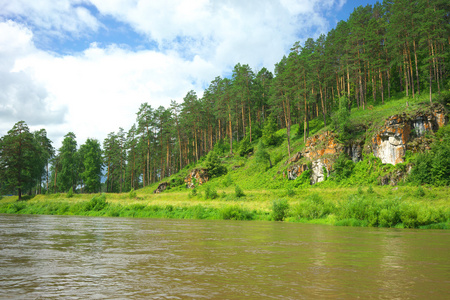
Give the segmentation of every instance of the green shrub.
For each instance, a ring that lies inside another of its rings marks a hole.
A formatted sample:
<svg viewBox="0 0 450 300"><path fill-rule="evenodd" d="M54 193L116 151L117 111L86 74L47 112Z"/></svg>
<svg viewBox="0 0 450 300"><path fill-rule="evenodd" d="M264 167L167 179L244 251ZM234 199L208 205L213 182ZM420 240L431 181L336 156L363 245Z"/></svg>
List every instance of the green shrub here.
<svg viewBox="0 0 450 300"><path fill-rule="evenodd" d="M245 195L242 189L237 185L235 187L235 196L238 198L244 197Z"/></svg>
<svg viewBox="0 0 450 300"><path fill-rule="evenodd" d="M106 195L104 194L100 194L102 195L95 196L87 203L86 207L86 211L99 211L103 209L108 205L106 201Z"/></svg>
<svg viewBox="0 0 450 300"><path fill-rule="evenodd" d="M275 146L279 144L282 140L277 134L278 127L275 119L272 115L268 117L264 123L264 126L262 132L262 139L263 143L267 146Z"/></svg>
<svg viewBox="0 0 450 300"><path fill-rule="evenodd" d="M129 198L132 199L136 198L137 196L137 194L135 190L133 189L131 189L129 193Z"/></svg>
<svg viewBox="0 0 450 300"><path fill-rule="evenodd" d="M233 183L233 181L230 174L226 174L228 175L225 178L224 183L223 183L225 187L231 186Z"/></svg>
<svg viewBox="0 0 450 300"><path fill-rule="evenodd" d="M289 186L286 190L286 196L291 197L295 196L296 194L296 192L290 187Z"/></svg>
<svg viewBox="0 0 450 300"><path fill-rule="evenodd" d="M227 173L227 171L226 167L222 165L217 155L214 151L210 151L207 156L205 165L209 175L212 178L219 177Z"/></svg>
<svg viewBox="0 0 450 300"><path fill-rule="evenodd" d="M309 187L311 184L311 177L310 179L311 174L311 170L308 169L301 173L301 175L297 177L294 181L294 187L298 188L303 187Z"/></svg>
<svg viewBox="0 0 450 300"><path fill-rule="evenodd" d="M72 198L74 194L73 191L73 187L71 187L68 192L67 195L68 198Z"/></svg>
<svg viewBox="0 0 450 300"><path fill-rule="evenodd" d="M348 155L343 152L341 152L333 167L335 172L335 180L339 182L351 176L355 165Z"/></svg>
<svg viewBox="0 0 450 300"><path fill-rule="evenodd" d="M213 188L208 185L207 185L205 189L205 199L214 199L218 197L217 191Z"/></svg>
<svg viewBox="0 0 450 300"><path fill-rule="evenodd" d="M18 201L8 205L7 209L7 213L16 213L20 211L25 209L27 206L26 202L20 201Z"/></svg>
<svg viewBox="0 0 450 300"><path fill-rule="evenodd" d="M238 151L239 156L243 157L252 152L253 152L253 148L250 143L248 131L246 137L245 136L239 144Z"/></svg>
<svg viewBox="0 0 450 300"><path fill-rule="evenodd" d="M223 139L221 140L219 140L214 146L213 151L218 155L223 155L227 154L230 150L230 146L228 142Z"/></svg>
<svg viewBox="0 0 450 300"><path fill-rule="evenodd" d="M328 201L324 201L316 192L306 198L305 201L301 202L294 208L294 212L295 216L301 219L306 219L308 220L324 218L335 211L335 205Z"/></svg>
<svg viewBox="0 0 450 300"><path fill-rule="evenodd" d="M288 215L289 208L289 204L287 200L285 199L279 199L281 200L276 200L272 202L272 218L276 221L283 221Z"/></svg>
<svg viewBox="0 0 450 300"><path fill-rule="evenodd" d="M222 219L227 220L250 220L254 219L254 214L243 208L237 205L232 205L234 206L226 206L222 208L220 212L221 214Z"/></svg>
<svg viewBox="0 0 450 300"><path fill-rule="evenodd" d="M413 194L417 197L421 197L425 196L425 192L422 187L423 186L419 186L415 193Z"/></svg>

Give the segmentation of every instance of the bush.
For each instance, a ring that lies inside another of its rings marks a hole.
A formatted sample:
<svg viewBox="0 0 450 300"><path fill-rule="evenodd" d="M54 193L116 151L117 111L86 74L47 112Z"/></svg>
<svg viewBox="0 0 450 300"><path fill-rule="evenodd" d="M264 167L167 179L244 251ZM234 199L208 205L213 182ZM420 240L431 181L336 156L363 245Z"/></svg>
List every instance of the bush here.
<svg viewBox="0 0 450 300"><path fill-rule="evenodd" d="M106 195L104 194L100 194L102 195L95 196L87 203L86 207L86 211L99 211L103 209L108 205L106 201Z"/></svg>
<svg viewBox="0 0 450 300"><path fill-rule="evenodd" d="M324 201L318 194L315 193L308 197L307 197L305 201L301 202L296 206L294 210L294 214L299 218L307 219L308 220L324 218L330 214L335 210L335 206L332 202Z"/></svg>
<svg viewBox="0 0 450 300"><path fill-rule="evenodd" d="M265 164L268 162L270 167L272 167L272 163L270 158L270 154L266 151L265 146L261 138L258 143L256 152L255 153L255 159L258 164Z"/></svg>
<svg viewBox="0 0 450 300"><path fill-rule="evenodd" d="M226 167L222 165L217 155L214 151L210 151L207 156L206 163L205 165L209 175L212 178L219 177L227 173L227 171Z"/></svg>
<svg viewBox="0 0 450 300"><path fill-rule="evenodd" d="M224 140L226 139L221 139L223 140L219 140L214 146L213 151L218 155L223 155L227 154L230 150L230 145Z"/></svg>
<svg viewBox="0 0 450 300"><path fill-rule="evenodd" d="M232 185L233 183L233 181L230 174L228 174L225 179L224 182L224 186L227 187Z"/></svg>
<svg viewBox="0 0 450 300"><path fill-rule="evenodd" d="M297 188L302 187L309 187L311 184L311 177L310 179L311 174L311 170L307 170L303 172L302 173L302 174L296 178L294 182L294 186Z"/></svg>
<svg viewBox="0 0 450 300"><path fill-rule="evenodd" d="M137 196L137 194L135 190L133 189L131 189L129 193L129 198L132 199L136 198Z"/></svg>
<svg viewBox="0 0 450 300"><path fill-rule="evenodd" d="M68 198L72 198L74 194L73 191L73 187L71 187L68 192L67 195Z"/></svg>
<svg viewBox="0 0 450 300"><path fill-rule="evenodd" d="M252 152L253 152L253 148L250 143L249 136L248 132L246 136L239 144L238 151L239 156L243 157Z"/></svg>
<svg viewBox="0 0 450 300"><path fill-rule="evenodd" d="M262 139L263 143L267 146L275 146L279 144L282 140L282 138L278 136L276 132L277 132L278 128L277 124L275 120L272 116L269 116L264 123L264 126L262 132Z"/></svg>
<svg viewBox="0 0 450 300"><path fill-rule="evenodd" d="M335 180L339 182L345 179L350 177L353 171L355 165L348 155L346 155L343 151L339 156L334 165L335 175Z"/></svg>
<svg viewBox="0 0 450 300"><path fill-rule="evenodd" d="M338 132L340 141L346 141L349 137L348 130L350 113L348 109L348 99L345 95L339 99L339 108L334 112L333 112L331 117L333 126L336 132L337 131Z"/></svg>
<svg viewBox="0 0 450 300"><path fill-rule="evenodd" d="M289 208L289 204L287 200L283 199L279 199L281 200L276 200L272 202L272 218L276 221L283 221L288 215Z"/></svg>
<svg viewBox="0 0 450 300"><path fill-rule="evenodd" d="M432 144L431 151L418 154L414 162L414 166L408 179L411 182L418 184L426 184L424 183L440 186L450 185L450 127L448 125L438 130L436 134L438 140Z"/></svg>
<svg viewBox="0 0 450 300"><path fill-rule="evenodd" d="M237 185L235 187L235 196L238 198L244 197L245 195L242 189Z"/></svg>
<svg viewBox="0 0 450 300"><path fill-rule="evenodd" d="M254 214L243 208L238 206L239 205L235 205L231 206L227 206L221 209L221 215L222 219L227 220L250 220L254 219Z"/></svg>
<svg viewBox="0 0 450 300"><path fill-rule="evenodd" d="M217 191L213 188L212 188L208 185L207 184L205 191L205 199L213 199L218 198L218 196Z"/></svg>

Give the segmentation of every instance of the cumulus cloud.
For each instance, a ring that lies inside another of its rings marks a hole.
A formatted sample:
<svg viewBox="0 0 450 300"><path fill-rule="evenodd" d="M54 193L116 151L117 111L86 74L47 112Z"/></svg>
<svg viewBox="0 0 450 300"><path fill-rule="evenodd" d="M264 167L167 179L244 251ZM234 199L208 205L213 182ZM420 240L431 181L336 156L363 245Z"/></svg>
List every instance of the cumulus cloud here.
<svg viewBox="0 0 450 300"><path fill-rule="evenodd" d="M30 30L12 21L0 23L0 117L2 121L1 135L5 134L17 120L25 120L32 128L45 127L58 144L63 135L70 131L74 131L81 143L88 137L98 138L101 142L109 132L116 131L122 126L126 131L136 119L136 114L141 103L147 102L154 107L165 106L170 99L181 100L190 89L201 91L203 84L221 72L215 66L197 56L187 61L175 52L162 53L152 50L135 51L115 45L102 48L93 42L88 49L75 55L58 55L37 50L32 41L32 34Z"/></svg>
<svg viewBox="0 0 450 300"><path fill-rule="evenodd" d="M236 63L247 63L253 68L266 67L270 69L286 54L293 43L327 31L330 26L325 18L325 13L342 6L345 0L252 0L246 1L238 0L218 1L208 0L188 1L100 0L12 1L0 0L0 42L0 135L5 134L17 120L25 120L29 125L45 127L57 146L67 132L73 131L81 144L89 136L102 141L108 133L122 127L127 131L134 121L140 104L146 102L155 107L168 105L172 99L180 102L189 90L194 89L200 96L204 87L216 76L229 74ZM104 30L108 31L108 20L112 20L133 30L142 36L144 46L138 48L130 45L106 44L94 39ZM47 39L55 38L82 41L90 45L79 51L64 51L70 55L41 50L39 46Z"/></svg>
<svg viewBox="0 0 450 300"><path fill-rule="evenodd" d="M6 133L16 121L25 120L32 125L41 126L55 124L59 124L63 122L66 109L64 105L59 105L54 103L44 84L38 82L32 73L25 70L16 70L16 62L20 59L40 52L31 44L32 35L31 31L22 26L11 21L0 23L0 121L0 132Z"/></svg>
<svg viewBox="0 0 450 300"><path fill-rule="evenodd" d="M275 1L271 0L245 1L238 0L222 1L205 0L191 1L181 1L175 0L165 1L123 0L107 1L91 0L101 14L109 15L131 26L149 39L157 42L161 50L168 49L173 49L193 55L198 55L222 67L229 67L237 62L248 63L254 67L263 65L270 68L278 61L294 42L325 32L329 29L329 25L324 16L324 11L328 11L340 6L342 1L332 0L285 0Z"/></svg>
<svg viewBox="0 0 450 300"><path fill-rule="evenodd" d="M81 5L89 2L81 0L57 0L59 1L47 0L32 1L26 0L0 0L0 16L4 18L11 18L16 20L33 26L34 32L40 36L63 36L68 33L76 36L83 34L87 31L96 31L102 24L92 14L89 10Z"/></svg>

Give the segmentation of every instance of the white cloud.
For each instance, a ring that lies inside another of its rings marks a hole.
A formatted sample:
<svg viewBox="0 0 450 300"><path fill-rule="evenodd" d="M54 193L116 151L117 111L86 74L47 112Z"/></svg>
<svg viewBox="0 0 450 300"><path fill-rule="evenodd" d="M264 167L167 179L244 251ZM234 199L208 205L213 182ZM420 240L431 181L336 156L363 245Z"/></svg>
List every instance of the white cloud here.
<svg viewBox="0 0 450 300"><path fill-rule="evenodd" d="M9 115L6 128L0 128L2 136L16 121L24 119L34 130L44 126L58 144L63 135L70 131L75 132L80 144L89 136L103 141L109 131L117 131L120 126L128 130L136 119L136 114L141 103L146 102L156 108L161 105L166 106L170 99L181 100L190 89L200 91L202 82L207 82L221 71L197 56L192 60L184 60L175 52L163 54L155 51L145 50L136 52L113 45L106 48L99 48L95 43L83 52L76 55L59 56L46 53L35 48L33 44L31 31L10 21L6 23L0 23L0 36L3 29L10 29L10 38L1 39L0 49L4 49L5 53L18 53L9 57L8 69L3 67L0 71L0 81L5 90L21 91L4 95L0 94L0 114ZM18 76L23 79L18 87L15 82ZM48 104L58 109L51 111ZM68 113L64 118L65 107ZM13 37L18 36L17 42Z"/></svg>
<svg viewBox="0 0 450 300"><path fill-rule="evenodd" d="M25 120L31 124L40 125L48 125L62 123L67 108L63 105L57 104L55 100L49 93L45 83L39 81L30 70L22 69L16 69L16 62L22 58L30 55L41 54L33 45L31 41L32 37L31 31L24 27L11 21L0 23L0 118L2 121L0 124L0 133L6 133L16 121Z"/></svg>
<svg viewBox="0 0 450 300"><path fill-rule="evenodd" d="M140 104L147 101L154 107L168 105L171 99L179 101L193 88L201 96L203 85L219 75L228 74L236 63L247 63L253 68L265 67L272 69L295 41L302 40L328 30L329 25L323 13L342 6L344 0L282 0L278 1L266 0L193 1L91 0L27 1L23 0L7 1L0 0L0 18L10 18L14 20L0 22L0 112L3 121L0 127L0 135L5 134L17 120L24 119L33 129L46 128L57 147L65 134L70 131L76 133L79 145L88 137L97 138L102 142L109 132L116 131L121 127L128 131L134 121ZM151 50L145 49L134 50L130 47L113 44L92 43L86 50L68 55L61 55L40 50L34 45L42 38L81 38L107 25L101 23L106 15L130 26L149 40L157 43L159 48ZM96 6L98 14L86 8L85 4Z"/></svg>
<svg viewBox="0 0 450 300"><path fill-rule="evenodd" d="M14 18L22 21L34 27L34 31L40 35L45 36L63 36L67 33L77 36L87 31L96 31L101 25L99 21L92 15L88 9L80 5L88 2L80 0L41 0L37 1L33 0L29 1L25 0L0 0L0 16L7 18Z"/></svg>

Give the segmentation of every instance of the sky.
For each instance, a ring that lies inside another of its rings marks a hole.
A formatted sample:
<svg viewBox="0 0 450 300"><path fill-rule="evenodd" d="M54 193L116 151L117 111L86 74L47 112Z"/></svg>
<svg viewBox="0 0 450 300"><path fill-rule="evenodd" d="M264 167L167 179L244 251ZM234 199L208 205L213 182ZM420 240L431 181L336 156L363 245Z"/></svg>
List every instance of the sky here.
<svg viewBox="0 0 450 300"><path fill-rule="evenodd" d="M59 148L64 137L69 132L75 133L79 146L88 138L96 138L101 144L110 132L117 132L121 126L127 132L135 121L140 104L146 102L155 108L169 106L171 99L181 103L188 91L194 90L200 98L204 90L216 76L228 77L237 63L248 64L255 71L265 67L271 71L296 41L304 42L309 37L315 38L335 27L339 20L347 20L354 8L360 5L375 4L372 0L161 0L0 0L0 136L4 136L18 121L24 120L32 131L45 128L55 147Z"/></svg>

